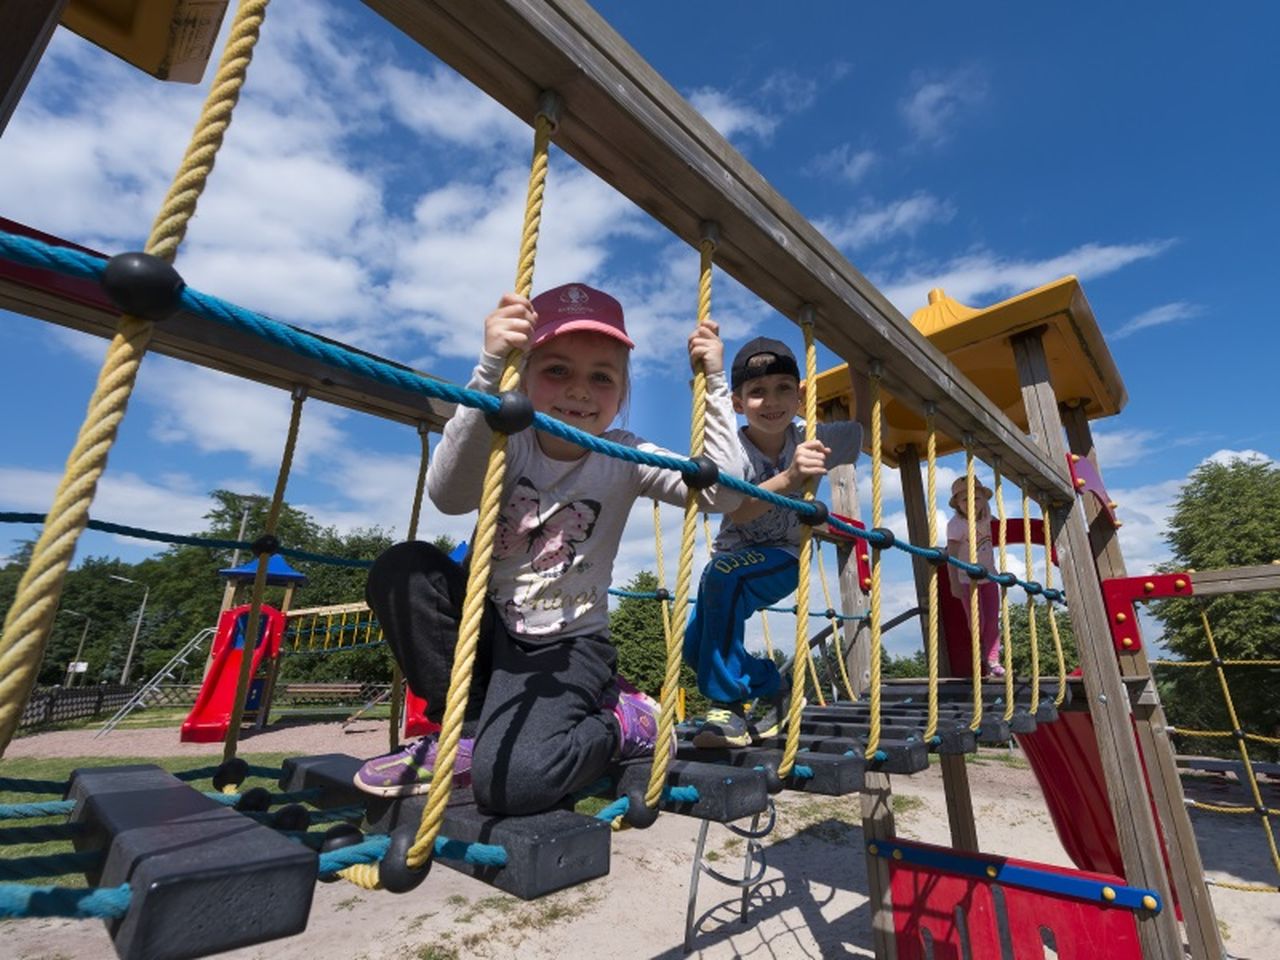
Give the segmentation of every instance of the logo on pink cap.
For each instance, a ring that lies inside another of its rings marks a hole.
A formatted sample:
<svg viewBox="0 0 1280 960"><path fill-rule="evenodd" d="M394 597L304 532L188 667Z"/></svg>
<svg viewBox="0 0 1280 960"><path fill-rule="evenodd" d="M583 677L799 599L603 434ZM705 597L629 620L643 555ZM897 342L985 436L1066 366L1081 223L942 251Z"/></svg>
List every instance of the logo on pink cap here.
<svg viewBox="0 0 1280 960"><path fill-rule="evenodd" d="M538 318L530 350L561 334L573 332L594 332L604 334L632 348L635 343L627 336L621 304L609 294L580 283L571 283L545 291L531 301Z"/></svg>

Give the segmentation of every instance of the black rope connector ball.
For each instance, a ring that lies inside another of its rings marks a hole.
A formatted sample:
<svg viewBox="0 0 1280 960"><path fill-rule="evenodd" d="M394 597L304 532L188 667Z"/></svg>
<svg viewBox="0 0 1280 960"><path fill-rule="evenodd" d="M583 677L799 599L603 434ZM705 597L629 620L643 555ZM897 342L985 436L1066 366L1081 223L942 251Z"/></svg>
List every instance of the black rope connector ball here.
<svg viewBox="0 0 1280 960"><path fill-rule="evenodd" d="M145 253L135 252L119 254L111 258L104 269L100 282L111 301L124 313L146 320L156 322L167 320L179 311L181 294L186 284L174 267L164 259Z"/></svg>
<svg viewBox="0 0 1280 960"><path fill-rule="evenodd" d="M237 787L246 779L249 770L248 763L241 758L237 757L225 761L216 769L212 777L212 785L214 789L220 792L226 787L231 786Z"/></svg>
<svg viewBox="0 0 1280 960"><path fill-rule="evenodd" d="M934 564L938 566L946 566L949 559L949 555L945 549L935 548L932 554L928 559Z"/></svg>
<svg viewBox="0 0 1280 960"><path fill-rule="evenodd" d="M837 613L834 608L828 607L825 611L825 617L830 620L836 619Z"/></svg>
<svg viewBox="0 0 1280 960"><path fill-rule="evenodd" d="M769 795L775 795L781 792L784 788L784 783L780 777L776 766L772 764L763 764L760 768L764 776L766 789Z"/></svg>
<svg viewBox="0 0 1280 960"><path fill-rule="evenodd" d="M1023 584L1023 588L1028 595L1038 595L1043 593L1044 589L1042 585L1035 581L1028 581Z"/></svg>
<svg viewBox="0 0 1280 960"><path fill-rule="evenodd" d="M320 847L320 853L327 853L363 842L364 837L362 831L351 823L341 823L332 827L324 833ZM319 876L320 882L334 882L341 878L336 874L328 874Z"/></svg>
<svg viewBox="0 0 1280 960"><path fill-rule="evenodd" d="M641 789L633 789L627 793L628 801L628 808L622 816L624 821L628 826L638 829L646 829L656 821L659 812L656 806L652 808L648 807L645 802L645 791Z"/></svg>
<svg viewBox="0 0 1280 960"><path fill-rule="evenodd" d="M407 862L407 857L416 839L416 825L406 824L393 830L390 835L390 846L378 864L379 881L383 888L392 893L404 893L414 889L423 882L429 872L432 860L428 859L423 868L419 870L412 869Z"/></svg>
<svg viewBox="0 0 1280 960"><path fill-rule="evenodd" d="M811 526L819 526L828 522L829 512L827 505L822 501L815 499L806 503L811 509L799 512L798 518L801 523Z"/></svg>
<svg viewBox="0 0 1280 960"><path fill-rule="evenodd" d="M277 553L280 549L281 545L279 540L274 534L264 534L253 541L252 550L255 556L270 555Z"/></svg>
<svg viewBox="0 0 1280 960"><path fill-rule="evenodd" d="M282 807L272 815L270 825L275 829L285 831L302 831L309 828L311 821L311 815L309 810L301 804L294 803Z"/></svg>
<svg viewBox="0 0 1280 960"><path fill-rule="evenodd" d="M1231 732L1234 738L1239 741L1244 741L1246 737L1244 731L1240 729L1236 729Z"/></svg>
<svg viewBox="0 0 1280 960"><path fill-rule="evenodd" d="M684 473L684 481L689 488L696 490L703 490L716 483L719 478L719 467L710 458L701 454L690 459L696 466L696 473Z"/></svg>
<svg viewBox="0 0 1280 960"><path fill-rule="evenodd" d="M270 791L262 787L255 787L242 793L234 808L240 812L266 812L270 807L272 796Z"/></svg>
<svg viewBox="0 0 1280 960"><path fill-rule="evenodd" d="M499 394L499 406L497 410L485 413L485 420L492 430L509 435L523 431L534 423L535 412L531 402L526 394L518 391L507 391Z"/></svg>
<svg viewBox="0 0 1280 960"><path fill-rule="evenodd" d="M655 599L661 601L666 601L671 599L670 591L664 587L660 587L655 590Z"/></svg>
<svg viewBox="0 0 1280 960"><path fill-rule="evenodd" d="M1015 574L1008 572L992 573L990 579L997 584L1004 587L1011 587L1016 585L1018 579Z"/></svg>
<svg viewBox="0 0 1280 960"><path fill-rule="evenodd" d="M1219 656L1214 656L1210 661L1211 665L1215 667L1219 667L1223 666L1223 659Z"/></svg>
<svg viewBox="0 0 1280 960"><path fill-rule="evenodd" d="M985 581L992 575L991 572L979 565L972 565L972 567L966 570L966 574L971 581Z"/></svg>
<svg viewBox="0 0 1280 960"><path fill-rule="evenodd" d="M893 547L896 541L895 535L890 529L882 527L876 527L869 531L871 535L870 542L875 546L881 549L887 549Z"/></svg>

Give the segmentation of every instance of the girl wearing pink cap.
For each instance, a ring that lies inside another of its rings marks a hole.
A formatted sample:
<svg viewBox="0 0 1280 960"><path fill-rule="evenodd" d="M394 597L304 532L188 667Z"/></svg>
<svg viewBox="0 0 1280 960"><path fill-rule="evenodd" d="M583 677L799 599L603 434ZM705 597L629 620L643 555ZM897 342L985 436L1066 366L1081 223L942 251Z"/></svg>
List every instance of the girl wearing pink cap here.
<svg viewBox="0 0 1280 960"><path fill-rule="evenodd" d="M496 812L521 815L545 810L599 778L613 761L652 753L657 733L657 704L616 676L616 651L609 639L607 599L613 564L632 505L640 496L683 505L686 489L680 474L587 451L567 440L531 429L511 434L486 608L455 777L458 784L472 783L477 801ZM484 322L483 353L467 387L496 394L504 356L512 349L527 352L522 386L536 411L621 445L667 453L626 430L612 428L629 390L629 359L631 347L618 300L583 283L549 289L532 300L508 293ZM465 588L465 570L429 543L415 542L395 545L375 562L365 592L411 689L428 701L428 718L441 721ZM464 514L477 509L493 434L482 412L461 405L446 427L427 474L432 503L445 514ZM718 328L708 320L687 339L690 363L701 364L707 376L706 454L725 472L743 475ZM366 763L355 778L360 788L387 797L427 792L435 763L436 737L429 737ZM742 498L716 484L699 493L702 510L734 509Z"/></svg>

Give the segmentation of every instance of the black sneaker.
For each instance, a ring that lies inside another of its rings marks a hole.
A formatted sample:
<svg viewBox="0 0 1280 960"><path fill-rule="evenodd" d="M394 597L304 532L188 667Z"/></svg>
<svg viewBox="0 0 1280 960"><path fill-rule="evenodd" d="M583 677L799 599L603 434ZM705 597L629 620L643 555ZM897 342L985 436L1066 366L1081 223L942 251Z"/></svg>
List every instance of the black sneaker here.
<svg viewBox="0 0 1280 960"><path fill-rule="evenodd" d="M768 699L760 701L759 706L764 709L760 716L753 719L749 726L749 731L754 744L765 740L780 736L785 730L790 711L791 699L791 689L787 687ZM802 699L801 710L808 703Z"/></svg>
<svg viewBox="0 0 1280 960"><path fill-rule="evenodd" d="M704 749L736 747L746 746L752 741L742 705L713 702L708 710L706 719L692 740L693 746Z"/></svg>

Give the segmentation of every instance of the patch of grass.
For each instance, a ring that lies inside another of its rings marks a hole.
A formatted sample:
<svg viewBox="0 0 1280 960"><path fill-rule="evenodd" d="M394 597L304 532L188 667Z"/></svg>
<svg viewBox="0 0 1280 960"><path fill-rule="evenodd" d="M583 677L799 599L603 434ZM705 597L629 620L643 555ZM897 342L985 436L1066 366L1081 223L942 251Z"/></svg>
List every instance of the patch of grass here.
<svg viewBox="0 0 1280 960"><path fill-rule="evenodd" d="M469 900L466 896L459 894L453 894L448 897L445 902L450 906L459 907L465 906L469 904Z"/></svg>
<svg viewBox="0 0 1280 960"><path fill-rule="evenodd" d="M483 898L472 905L471 909L458 915L457 922L468 923L477 917L488 912L503 914L509 913L515 907L516 901L512 897L504 895L498 895Z"/></svg>
<svg viewBox="0 0 1280 960"><path fill-rule="evenodd" d="M1226 921L1218 918L1217 922L1222 939L1225 942L1231 940L1231 935L1229 926Z"/></svg>
<svg viewBox="0 0 1280 960"><path fill-rule="evenodd" d="M441 944L433 943L420 946L413 955L416 960L459 960L459 954L457 948Z"/></svg>
<svg viewBox="0 0 1280 960"><path fill-rule="evenodd" d="M714 862L721 860L721 854L713 849L708 851L704 851L704 857L707 861Z"/></svg>
<svg viewBox="0 0 1280 960"><path fill-rule="evenodd" d="M904 794L893 794L891 798L891 807L895 817L906 819L915 812L924 807L925 803L922 798Z"/></svg>
<svg viewBox="0 0 1280 960"><path fill-rule="evenodd" d="M577 802L574 807L574 811L580 814L588 816L594 816L614 801L606 797L587 797Z"/></svg>
<svg viewBox="0 0 1280 960"><path fill-rule="evenodd" d="M429 919L435 915L434 911L420 914L410 920L406 927L406 932L412 932L418 929Z"/></svg>
<svg viewBox="0 0 1280 960"><path fill-rule="evenodd" d="M334 909L340 911L348 911L352 910L358 905L363 903L363 898L357 895L353 895L339 902L335 905Z"/></svg>

